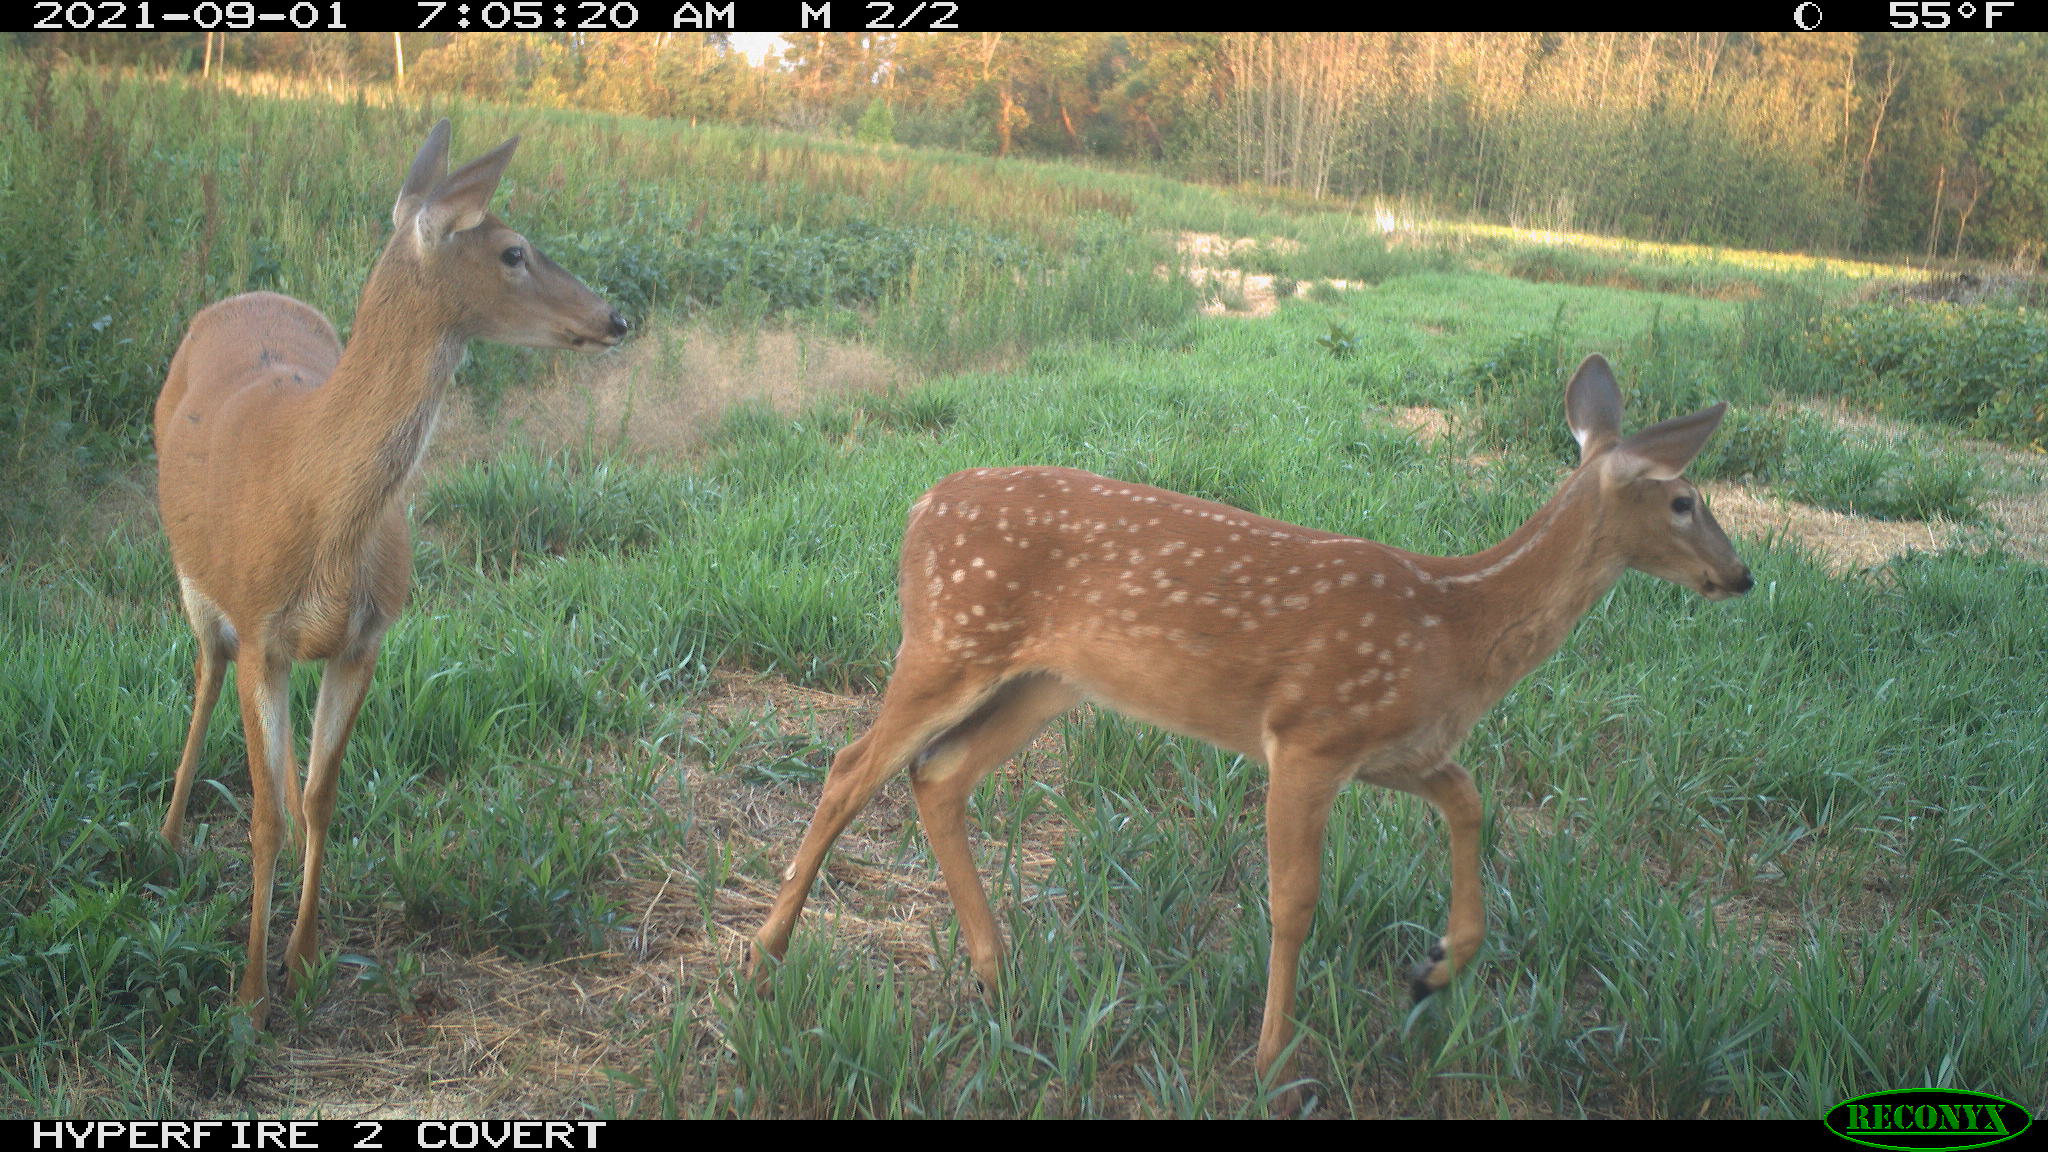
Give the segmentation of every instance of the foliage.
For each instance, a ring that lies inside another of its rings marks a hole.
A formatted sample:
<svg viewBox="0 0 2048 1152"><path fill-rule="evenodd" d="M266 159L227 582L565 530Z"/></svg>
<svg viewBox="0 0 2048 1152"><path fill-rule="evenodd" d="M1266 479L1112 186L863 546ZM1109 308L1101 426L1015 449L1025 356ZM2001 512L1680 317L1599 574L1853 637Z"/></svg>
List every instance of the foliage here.
<svg viewBox="0 0 2048 1152"><path fill-rule="evenodd" d="M894 143L894 116L889 104L878 97L870 102L855 126L855 139L863 143L876 144Z"/></svg>
<svg viewBox="0 0 2048 1152"><path fill-rule="evenodd" d="M1630 429L1692 412L1717 400L1731 400L1730 410L1689 473L1701 478L1723 477L1783 485L1790 496L1806 503L1881 519L1943 518L1977 520L1986 477L1976 463L1912 437L1855 442L1828 421L1769 407L1753 361L1767 348L1804 338L1808 321L1803 310L1746 309L1735 332L1667 322L1657 313L1641 336L1620 343L1614 361L1632 366L1628 386ZM1459 380L1473 392L1477 434L1498 448L1539 445L1560 460L1577 461L1578 447L1558 419L1559 385L1573 371L1578 340L1561 309L1549 327L1513 335L1494 355L1466 366ZM1802 368L1778 384L1786 392L1809 391L1817 368ZM1844 393L1868 401L1874 395L1849 386Z"/></svg>
<svg viewBox="0 0 2048 1152"><path fill-rule="evenodd" d="M2034 308L1905 301L1870 301L1824 318L1812 338L1829 374L1830 389L1868 399L1883 410L1919 420L1951 424L1973 435L2038 450L2048 450L2048 316Z"/></svg>
<svg viewBox="0 0 2048 1152"><path fill-rule="evenodd" d="M1334 357L1342 359L1356 355L1359 349L1360 343L1358 335L1348 328L1333 321L1329 326L1329 333L1318 338L1317 343L1326 349Z"/></svg>
<svg viewBox="0 0 2048 1152"><path fill-rule="evenodd" d="M1552 229L1592 230L1664 239L2019 259L2039 258L2048 170L2041 75L2048 49L2025 33L1958 38L1887 29L1869 33L1195 33L783 34L776 60L755 64L725 32L598 38L571 31L492 34L260 34L224 38L213 75L294 74L344 86L396 84L402 58L406 93L592 110L678 121L782 128L1007 156L1090 157L1260 186L1299 197L1377 197ZM25 44L45 62L66 56L149 69L199 70L199 38L185 32L56 33Z"/></svg>

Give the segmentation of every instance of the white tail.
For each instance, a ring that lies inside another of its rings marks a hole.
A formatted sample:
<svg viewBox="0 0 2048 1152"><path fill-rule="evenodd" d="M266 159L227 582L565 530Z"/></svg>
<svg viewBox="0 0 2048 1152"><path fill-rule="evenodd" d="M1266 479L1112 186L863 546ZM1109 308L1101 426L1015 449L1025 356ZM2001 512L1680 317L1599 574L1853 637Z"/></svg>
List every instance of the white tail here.
<svg viewBox="0 0 2048 1152"><path fill-rule="evenodd" d="M214 304L196 315L171 364L155 413L159 500L185 612L198 640L196 701L162 834L182 845L184 811L228 662L239 661L238 690L251 770L254 886L247 964L237 993L261 1027L269 1010L264 962L273 874L286 809L304 843L304 885L285 960L293 979L312 962L316 945L319 877L341 755L370 680L381 638L408 596L412 558L407 503L411 479L428 444L449 380L472 338L537 347L593 350L618 344L627 326L605 302L488 211L488 202L514 152L517 137L451 175L447 170L449 123L437 123L414 159L393 210L394 233L367 281L346 350L325 316L302 302L272 293L249 293ZM314 717L303 799L293 758L288 689L291 665L302 660L326 661Z"/></svg>
<svg viewBox="0 0 2048 1152"><path fill-rule="evenodd" d="M1272 520L1202 499L1062 468L981 469L948 476L913 504L900 560L903 643L874 728L836 756L808 832L757 935L750 964L765 991L770 958L780 958L829 847L883 779L906 767L980 982L995 987L1002 944L969 850L963 814L973 786L1061 712L1085 697L1149 723L1202 738L1266 765L1272 948L1257 1068L1270 1084L1290 1039L1298 957L1318 895L1324 830L1335 794L1354 778L1430 799L1448 821L1453 867L1449 931L1413 975L1418 997L1440 988L1472 957L1484 933L1479 874L1480 799L1467 773L1449 758L1477 720L1557 646L1629 566L1720 598L1748 592L1753 580L1683 471L1724 416L1724 404L1620 438L1621 398L1605 360L1590 356L1567 386L1566 411L1582 461L1550 501L1502 543L1471 557L1438 558Z"/></svg>

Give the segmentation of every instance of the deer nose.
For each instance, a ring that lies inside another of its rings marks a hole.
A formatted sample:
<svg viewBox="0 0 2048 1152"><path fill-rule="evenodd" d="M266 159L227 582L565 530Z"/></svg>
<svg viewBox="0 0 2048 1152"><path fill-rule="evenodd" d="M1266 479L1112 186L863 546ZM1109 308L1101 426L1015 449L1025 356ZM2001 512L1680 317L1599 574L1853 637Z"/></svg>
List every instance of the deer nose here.
<svg viewBox="0 0 2048 1152"><path fill-rule="evenodd" d="M1745 594L1752 590L1755 584L1751 571L1746 565L1738 581L1731 586L1732 591L1738 594Z"/></svg>
<svg viewBox="0 0 2048 1152"><path fill-rule="evenodd" d="M615 339L623 337L628 330L628 324L617 311L613 310L610 314L608 320L608 334Z"/></svg>

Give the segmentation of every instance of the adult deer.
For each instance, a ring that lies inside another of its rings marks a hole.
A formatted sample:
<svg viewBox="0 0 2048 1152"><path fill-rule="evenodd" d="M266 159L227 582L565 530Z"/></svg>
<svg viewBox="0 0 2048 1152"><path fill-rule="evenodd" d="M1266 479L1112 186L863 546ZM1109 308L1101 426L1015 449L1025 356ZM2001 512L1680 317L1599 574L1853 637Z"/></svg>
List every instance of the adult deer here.
<svg viewBox="0 0 2048 1152"><path fill-rule="evenodd" d="M1263 518L1215 502L1063 468L977 469L947 477L912 505L900 561L903 642L874 727L836 756L808 831L755 941L749 966L765 991L770 959L781 957L828 848L885 777L908 767L923 827L938 858L976 974L987 990L998 982L1002 943L970 853L963 813L973 787L1053 718L1085 697L1141 720L1209 741L1266 765L1272 943L1256 1070L1270 1084L1291 1041L1298 958L1318 895L1325 827L1336 793L1353 778L1419 795L1443 812L1452 845L1450 928L1412 975L1417 998L1441 988L1473 955L1484 933L1479 871L1480 799L1467 772L1449 758L1478 719L1562 642L1575 624L1630 566L1719 599L1749 591L1753 579L1683 471L1724 416L1724 404L1620 438L1621 398L1606 361L1595 354L1582 364L1566 389L1566 413L1582 460L1551 500L1503 542L1474 556L1439 558Z"/></svg>
<svg viewBox="0 0 2048 1152"><path fill-rule="evenodd" d="M195 704L162 833L174 845L183 845L183 815L228 662L239 662L238 691L252 780L251 831L254 883L247 961L237 994L260 1028L269 1014L265 959L274 868L286 809L304 848L304 882L285 964L294 985L315 957L319 879L342 753L369 683L382 637L408 597L412 558L407 495L453 374L472 338L543 348L598 349L618 344L627 325L604 301L486 208L518 143L516 137L450 175L448 120L434 126L410 167L391 214L395 228L363 291L347 348L320 311L283 295L250 292L200 311L173 358L155 413L159 500L186 615L197 639ZM294 661L324 660L302 797L289 720L289 674Z"/></svg>

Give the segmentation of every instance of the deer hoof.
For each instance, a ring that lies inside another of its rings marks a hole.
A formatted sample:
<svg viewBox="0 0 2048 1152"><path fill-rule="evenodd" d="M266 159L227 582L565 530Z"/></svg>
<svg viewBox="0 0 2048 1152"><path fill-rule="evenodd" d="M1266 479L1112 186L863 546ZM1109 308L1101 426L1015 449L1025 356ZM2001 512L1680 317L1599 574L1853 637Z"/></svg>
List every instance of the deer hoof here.
<svg viewBox="0 0 2048 1152"><path fill-rule="evenodd" d="M1446 953L1441 941L1431 946L1425 959L1414 966L1410 973L1412 994L1414 1002L1419 1003L1437 991L1440 985L1432 984L1429 978L1445 961Z"/></svg>

